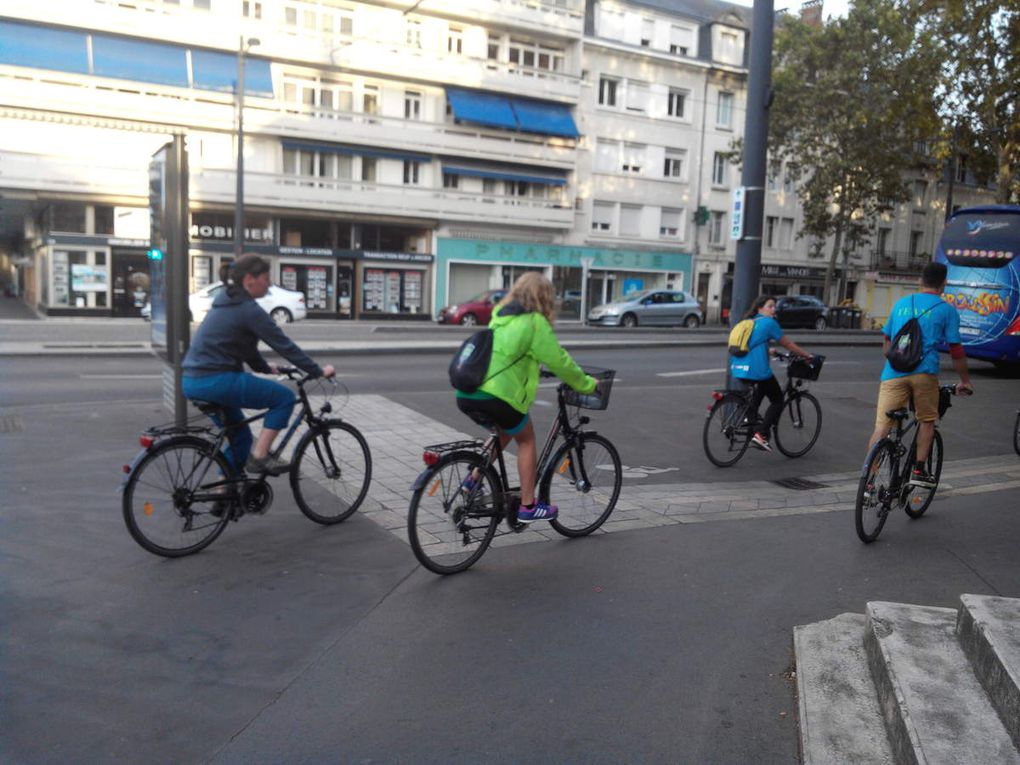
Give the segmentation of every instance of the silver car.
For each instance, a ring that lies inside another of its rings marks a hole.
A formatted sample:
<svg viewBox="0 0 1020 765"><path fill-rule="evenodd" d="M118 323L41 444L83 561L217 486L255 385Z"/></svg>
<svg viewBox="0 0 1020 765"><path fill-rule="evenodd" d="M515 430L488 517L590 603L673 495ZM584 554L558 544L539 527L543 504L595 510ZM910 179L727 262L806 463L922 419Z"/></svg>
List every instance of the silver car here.
<svg viewBox="0 0 1020 765"><path fill-rule="evenodd" d="M610 303L593 308L588 314L587 323L593 325L602 325L632 327L640 325L681 325L687 327L697 327L705 320L698 301L691 295L682 291L668 290L646 290L631 293Z"/></svg>

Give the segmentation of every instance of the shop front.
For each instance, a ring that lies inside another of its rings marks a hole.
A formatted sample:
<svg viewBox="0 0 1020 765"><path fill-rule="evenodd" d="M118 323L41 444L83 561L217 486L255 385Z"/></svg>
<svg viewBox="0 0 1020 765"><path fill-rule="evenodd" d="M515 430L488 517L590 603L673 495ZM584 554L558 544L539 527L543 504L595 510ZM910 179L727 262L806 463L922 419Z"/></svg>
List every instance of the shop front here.
<svg viewBox="0 0 1020 765"><path fill-rule="evenodd" d="M145 253L148 245L147 241L88 234L50 234L36 251L33 269L36 281L30 294L35 296L35 304L41 311L54 316L138 316L148 297L149 275Z"/></svg>
<svg viewBox="0 0 1020 765"><path fill-rule="evenodd" d="M431 281L434 255L419 253L364 251L353 251L357 264L356 283L360 285L360 294L356 302L358 318L417 318L427 320L432 316L427 295L427 288Z"/></svg>
<svg viewBox="0 0 1020 765"><path fill-rule="evenodd" d="M281 246L279 250L278 276L276 281L281 287L304 293L309 318L352 318L352 278L354 259L344 257L341 251L328 248Z"/></svg>
<svg viewBox="0 0 1020 765"><path fill-rule="evenodd" d="M762 264L760 272L759 294L777 297L788 295L810 295L825 300L824 295L825 268L796 265ZM735 265L731 262L727 264L722 287L722 295L723 321L725 321L732 298L732 285ZM838 279L838 270L835 275Z"/></svg>
<svg viewBox="0 0 1020 765"><path fill-rule="evenodd" d="M665 288L691 290L692 256L688 253L630 250L511 242L438 238L434 306L439 307L468 299L487 289L509 288L517 277L528 271L539 271L552 281L556 295L558 317L577 320L594 306L609 302L634 290Z"/></svg>

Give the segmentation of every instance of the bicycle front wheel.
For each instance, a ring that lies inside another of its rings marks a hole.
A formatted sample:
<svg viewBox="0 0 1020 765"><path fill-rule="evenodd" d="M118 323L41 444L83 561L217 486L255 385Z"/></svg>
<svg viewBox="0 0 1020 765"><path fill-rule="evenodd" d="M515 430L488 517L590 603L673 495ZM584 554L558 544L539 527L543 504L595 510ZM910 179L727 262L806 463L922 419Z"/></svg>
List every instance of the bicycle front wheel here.
<svg viewBox="0 0 1020 765"><path fill-rule="evenodd" d="M747 450L752 434L752 425L746 421L751 414L746 398L735 394L727 394L714 403L705 422L703 433L703 445L706 456L714 464L720 467L733 466Z"/></svg>
<svg viewBox="0 0 1020 765"><path fill-rule="evenodd" d="M211 443L197 437L183 436L166 439L152 447L133 470L123 490L122 503L123 516L129 533L140 546L151 553L166 557L179 557L195 553L206 547L220 535L229 521L231 515L225 476L229 476L231 471L224 454L214 450Z"/></svg>
<svg viewBox="0 0 1020 765"><path fill-rule="evenodd" d="M294 451L290 474L290 482L293 494L300 510L312 521L325 525L337 524L351 516L363 502L371 480L372 462L369 447L361 433L353 425L337 420L309 429L302 437Z"/></svg>
<svg viewBox="0 0 1020 765"><path fill-rule="evenodd" d="M550 521L552 528L564 536L577 537L590 534L605 522L615 507L622 484L622 466L616 449L608 439L593 433L580 433L575 440L563 444L550 461L540 481L539 494L541 501L558 506L558 516Z"/></svg>
<svg viewBox="0 0 1020 765"><path fill-rule="evenodd" d="M912 519L918 519L923 515L931 503L935 495L940 477L943 459L943 444L941 434L936 428L926 463L926 471L935 478L936 486L931 488L909 487L904 507L906 514ZM909 480L909 473L916 460L916 441L912 445L906 465L906 480Z"/></svg>
<svg viewBox="0 0 1020 765"><path fill-rule="evenodd" d="M774 439L779 450L787 457L794 458L802 456L813 447L819 436L822 423L822 413L820 405L816 398L808 392L793 393L786 401L774 428Z"/></svg>
<svg viewBox="0 0 1020 765"><path fill-rule="evenodd" d="M427 569L441 576L465 571L482 556L490 544L503 514L504 491L501 480L493 468L485 469L485 459L471 452L452 452L442 457L437 465L418 478L408 511L408 538L416 559ZM471 476L475 485L468 487L465 482Z"/></svg>
<svg viewBox="0 0 1020 765"><path fill-rule="evenodd" d="M893 502L896 484L896 462L894 458L895 447L885 438L876 443L868 455L859 483L855 505L855 524L858 537L865 543L873 542L879 535L888 517Z"/></svg>

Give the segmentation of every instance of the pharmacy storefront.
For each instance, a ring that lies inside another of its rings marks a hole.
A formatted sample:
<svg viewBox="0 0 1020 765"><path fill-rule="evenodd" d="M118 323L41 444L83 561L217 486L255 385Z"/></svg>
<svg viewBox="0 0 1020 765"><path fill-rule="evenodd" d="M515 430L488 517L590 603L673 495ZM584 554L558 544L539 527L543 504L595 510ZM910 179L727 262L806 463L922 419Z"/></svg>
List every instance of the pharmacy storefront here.
<svg viewBox="0 0 1020 765"><path fill-rule="evenodd" d="M594 306L611 301L632 291L646 289L691 289L693 258L687 253L660 251L630 250L513 242L438 238L435 275L435 311L448 304L466 301L486 290L509 288L520 275L528 271L538 271L552 281L556 292L558 315L562 318L579 318ZM586 296L587 306L582 306L582 295Z"/></svg>

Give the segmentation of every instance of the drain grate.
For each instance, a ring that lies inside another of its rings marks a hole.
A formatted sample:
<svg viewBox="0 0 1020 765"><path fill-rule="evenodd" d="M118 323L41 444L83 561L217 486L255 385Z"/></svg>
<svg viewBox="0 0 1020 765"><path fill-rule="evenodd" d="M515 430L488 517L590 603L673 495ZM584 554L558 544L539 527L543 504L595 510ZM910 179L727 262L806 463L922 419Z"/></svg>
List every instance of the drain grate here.
<svg viewBox="0 0 1020 765"><path fill-rule="evenodd" d="M14 433L23 431L23 425L20 417L13 415L0 415L0 433Z"/></svg>
<svg viewBox="0 0 1020 765"><path fill-rule="evenodd" d="M827 488L827 485L802 478L786 478L770 481L773 483L785 488L797 490L811 490Z"/></svg>

